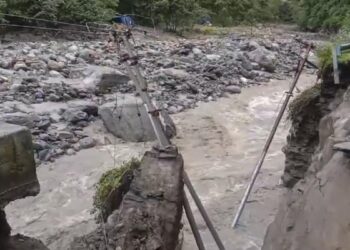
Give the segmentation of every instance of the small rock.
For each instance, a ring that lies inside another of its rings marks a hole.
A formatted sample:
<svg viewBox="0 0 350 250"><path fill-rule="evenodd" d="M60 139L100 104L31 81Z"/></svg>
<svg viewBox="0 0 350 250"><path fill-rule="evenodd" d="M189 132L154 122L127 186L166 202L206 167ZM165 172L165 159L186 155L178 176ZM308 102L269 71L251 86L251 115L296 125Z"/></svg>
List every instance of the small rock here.
<svg viewBox="0 0 350 250"><path fill-rule="evenodd" d="M46 141L47 141L51 138L50 137L49 135L45 133L41 133L39 136L40 139Z"/></svg>
<svg viewBox="0 0 350 250"><path fill-rule="evenodd" d="M7 58L9 59L2 59L0 62L0 67L6 69L10 69L13 64L13 59L11 58Z"/></svg>
<svg viewBox="0 0 350 250"><path fill-rule="evenodd" d="M58 62L51 60L49 60L48 63L48 67L52 70L56 71L60 71L65 67L65 63L63 62Z"/></svg>
<svg viewBox="0 0 350 250"><path fill-rule="evenodd" d="M74 137L73 133L72 133L68 131L59 131L57 134L57 138L59 138L61 140L65 140L72 139Z"/></svg>
<svg viewBox="0 0 350 250"><path fill-rule="evenodd" d="M248 47L249 45L249 50L255 50L261 47L256 41L250 41Z"/></svg>
<svg viewBox="0 0 350 250"><path fill-rule="evenodd" d="M61 122L59 121L63 118L58 114L56 113L52 113L51 115L50 113L50 119L52 123L56 123Z"/></svg>
<svg viewBox="0 0 350 250"><path fill-rule="evenodd" d="M47 149L49 148L49 144L43 140L37 140L33 142L33 146L34 150L39 151L43 151L41 150Z"/></svg>
<svg viewBox="0 0 350 250"><path fill-rule="evenodd" d="M221 57L220 55L210 54L211 55L206 55L206 57L208 60L215 61L219 60Z"/></svg>
<svg viewBox="0 0 350 250"><path fill-rule="evenodd" d="M52 156L51 151L50 149L45 149L41 151L38 154L38 156L39 160L44 161L49 161L51 157Z"/></svg>
<svg viewBox="0 0 350 250"><path fill-rule="evenodd" d="M91 137L88 137L84 138L79 141L80 149L86 149L94 147L96 145L96 141L92 138Z"/></svg>
<svg viewBox="0 0 350 250"><path fill-rule="evenodd" d="M55 94L51 94L47 97L48 101L55 102L61 101L60 100L61 98L57 95Z"/></svg>
<svg viewBox="0 0 350 250"><path fill-rule="evenodd" d="M80 57L89 62L93 61L94 60L96 56L94 51L89 49L83 49L79 54Z"/></svg>
<svg viewBox="0 0 350 250"><path fill-rule="evenodd" d="M192 50L193 54L197 55L201 55L204 53L198 48L193 48Z"/></svg>
<svg viewBox="0 0 350 250"><path fill-rule="evenodd" d="M68 155L72 155L76 154L76 151L74 149L70 148L66 150L66 154Z"/></svg>
<svg viewBox="0 0 350 250"><path fill-rule="evenodd" d="M58 71L52 70L49 72L49 75L52 77L61 77L62 76Z"/></svg>
<svg viewBox="0 0 350 250"><path fill-rule="evenodd" d="M240 77L240 81L244 84L247 84L248 83L248 79L244 78L245 77Z"/></svg>
<svg viewBox="0 0 350 250"><path fill-rule="evenodd" d="M169 69L163 69L162 71L165 75L180 79L182 79L186 78L190 76L191 75L184 70L177 69L171 68L167 68Z"/></svg>
<svg viewBox="0 0 350 250"><path fill-rule="evenodd" d="M75 144L74 143L73 148L76 152L80 151L81 147L80 148L80 144Z"/></svg>
<svg viewBox="0 0 350 250"><path fill-rule="evenodd" d="M59 148L60 149L55 149L55 154L59 156L64 154L64 150Z"/></svg>
<svg viewBox="0 0 350 250"><path fill-rule="evenodd" d="M51 124L50 120L46 119L48 120L42 120L37 124L36 125L39 129L46 130L50 127Z"/></svg>
<svg viewBox="0 0 350 250"><path fill-rule="evenodd" d="M27 71L28 69L27 65L23 62L20 61L18 62L14 65L14 70L17 71L22 70Z"/></svg>
<svg viewBox="0 0 350 250"><path fill-rule="evenodd" d="M78 46L74 45L73 45L69 47L68 50L68 51L72 53L76 53L78 50L79 49Z"/></svg>
<svg viewBox="0 0 350 250"><path fill-rule="evenodd" d="M241 93L241 89L237 86L227 86L226 88L225 86L225 91L232 94L239 94Z"/></svg>
<svg viewBox="0 0 350 250"><path fill-rule="evenodd" d="M65 120L72 123L77 123L81 121L86 121L88 118L88 114L82 111L73 109L69 109L71 110L66 110L62 115Z"/></svg>

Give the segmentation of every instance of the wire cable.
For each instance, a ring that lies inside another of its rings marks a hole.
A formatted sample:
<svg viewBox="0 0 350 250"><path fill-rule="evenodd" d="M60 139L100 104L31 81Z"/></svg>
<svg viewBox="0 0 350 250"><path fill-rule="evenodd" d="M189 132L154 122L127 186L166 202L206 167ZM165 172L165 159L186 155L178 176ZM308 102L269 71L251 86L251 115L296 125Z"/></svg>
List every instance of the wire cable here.
<svg viewBox="0 0 350 250"><path fill-rule="evenodd" d="M97 35L99 34L108 35L108 32L93 32L83 31L71 30L56 28L51 28L35 26L24 25L10 24L0 24L0 27L12 27L23 28L34 29L50 31L66 32L79 33L88 34L93 35L91 34Z"/></svg>
<svg viewBox="0 0 350 250"><path fill-rule="evenodd" d="M5 16L11 17L15 17L25 19L39 21L50 23L56 24L60 24L72 26L78 27L87 28L86 25L77 24L66 22L52 20L40 18L37 18L25 16L20 15L10 14L0 13L0 15ZM107 31L105 29L93 28L95 29L103 31Z"/></svg>

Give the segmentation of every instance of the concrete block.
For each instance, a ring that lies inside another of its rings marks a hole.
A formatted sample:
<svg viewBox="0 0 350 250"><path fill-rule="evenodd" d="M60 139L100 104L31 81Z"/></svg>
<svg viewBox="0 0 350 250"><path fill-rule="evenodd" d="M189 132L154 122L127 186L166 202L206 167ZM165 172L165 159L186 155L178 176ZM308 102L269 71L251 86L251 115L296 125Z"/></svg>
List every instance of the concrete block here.
<svg viewBox="0 0 350 250"><path fill-rule="evenodd" d="M40 190L40 188L36 173L36 168L33 149L32 139L30 131L26 128L21 126L4 123L0 123L0 207L6 206L9 202L29 196L34 196L38 194Z"/></svg>

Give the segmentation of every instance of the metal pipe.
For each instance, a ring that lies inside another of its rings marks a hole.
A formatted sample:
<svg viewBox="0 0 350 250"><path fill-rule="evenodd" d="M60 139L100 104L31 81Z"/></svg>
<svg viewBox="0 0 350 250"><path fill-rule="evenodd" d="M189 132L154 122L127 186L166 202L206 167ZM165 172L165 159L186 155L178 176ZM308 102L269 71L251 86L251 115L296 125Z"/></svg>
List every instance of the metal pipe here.
<svg viewBox="0 0 350 250"><path fill-rule="evenodd" d="M165 134L164 129L161 123L159 116L154 116L151 111L156 110L156 108L148 94L147 89L147 82L142 76L141 72L138 66L136 65L131 66L127 64L129 74L137 89L149 115L150 120L158 140L161 146L165 147L171 145L170 141ZM184 181L190 192L210 231L220 250L224 250L225 249L222 242L219 237L206 211L194 189L188 176L184 170ZM201 238L199 232L197 227L196 229L195 221L186 195L184 192L184 203L185 211L190 222L193 233L196 239L197 244L200 250L205 249ZM130 56L134 56L132 51L132 47L125 35L122 36L126 48Z"/></svg>
<svg viewBox="0 0 350 250"><path fill-rule="evenodd" d="M308 47L305 57L300 65L299 70L297 74L294 79L293 83L291 85L287 96L280 111L272 129L264 148L261 156L256 166L252 176L248 187L245 192L244 196L241 202L238 210L233 221L232 226L234 228L236 227L244 209L246 203L248 199L262 166L268 151L273 139L281 120L288 105L290 99L298 81L300 77L305 64L312 47L311 43Z"/></svg>
<svg viewBox="0 0 350 250"><path fill-rule="evenodd" d="M192 231L196 242L199 250L205 250L205 247L202 239L197 225L193 214L188 200L187 197L186 193L184 191L184 207L186 215L190 225Z"/></svg>
<svg viewBox="0 0 350 250"><path fill-rule="evenodd" d="M225 248L219 236L210 219L203 205L194 188L186 172L184 172L184 182L187 187L203 218L217 245L220 250L225 250Z"/></svg>

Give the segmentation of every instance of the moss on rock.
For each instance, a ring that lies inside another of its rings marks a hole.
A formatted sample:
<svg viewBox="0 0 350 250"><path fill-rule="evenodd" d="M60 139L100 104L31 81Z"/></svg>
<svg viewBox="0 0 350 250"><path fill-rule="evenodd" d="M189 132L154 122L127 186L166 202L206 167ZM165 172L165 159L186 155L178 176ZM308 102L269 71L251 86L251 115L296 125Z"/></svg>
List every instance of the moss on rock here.
<svg viewBox="0 0 350 250"><path fill-rule="evenodd" d="M111 211L108 211L111 206L111 197L114 192L123 185L124 180L127 175L132 176L135 169L139 168L140 164L140 160L136 158L133 158L129 161L124 163L119 167L110 170L103 174L99 181L96 185L96 190L95 194L93 198L93 213L102 213L103 217L107 217Z"/></svg>
<svg viewBox="0 0 350 250"><path fill-rule="evenodd" d="M301 93L290 103L288 113L288 119L292 121L296 121L298 117L303 115L304 112L308 112L308 108L310 104L314 102L315 100L321 96L321 84L317 84Z"/></svg>

